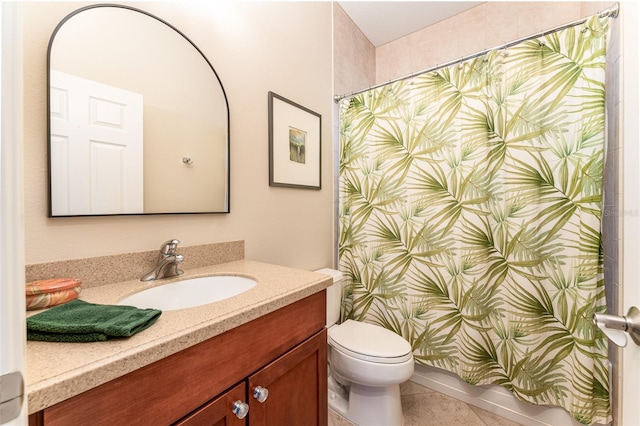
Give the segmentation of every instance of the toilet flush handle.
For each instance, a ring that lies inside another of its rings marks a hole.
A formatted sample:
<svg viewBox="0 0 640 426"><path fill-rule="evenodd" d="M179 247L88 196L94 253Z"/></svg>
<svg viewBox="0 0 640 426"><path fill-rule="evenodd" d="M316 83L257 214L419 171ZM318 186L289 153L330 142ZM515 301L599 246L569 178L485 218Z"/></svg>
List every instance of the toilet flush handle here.
<svg viewBox="0 0 640 426"><path fill-rule="evenodd" d="M260 386L256 386L253 391L253 397L259 401L257 402L263 403L267 400L269 393L268 389L265 388Z"/></svg>

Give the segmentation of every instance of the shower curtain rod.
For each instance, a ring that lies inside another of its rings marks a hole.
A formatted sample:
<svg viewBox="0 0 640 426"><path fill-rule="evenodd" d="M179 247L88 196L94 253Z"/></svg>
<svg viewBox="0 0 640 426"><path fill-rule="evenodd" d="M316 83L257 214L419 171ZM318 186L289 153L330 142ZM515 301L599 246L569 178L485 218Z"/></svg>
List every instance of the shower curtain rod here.
<svg viewBox="0 0 640 426"><path fill-rule="evenodd" d="M460 63L487 53L491 51L505 49L520 43L524 41L540 37L561 30L582 24L592 17L591 16L573 21L569 23L525 37L518 39L514 41L481 51L455 60L413 73L382 83L377 84L361 90L356 91L343 95L335 95L334 100L336 102L349 97L393 83L404 80L429 72ZM619 14L619 3L615 3L614 5L596 14L600 18L608 17L617 18Z"/></svg>

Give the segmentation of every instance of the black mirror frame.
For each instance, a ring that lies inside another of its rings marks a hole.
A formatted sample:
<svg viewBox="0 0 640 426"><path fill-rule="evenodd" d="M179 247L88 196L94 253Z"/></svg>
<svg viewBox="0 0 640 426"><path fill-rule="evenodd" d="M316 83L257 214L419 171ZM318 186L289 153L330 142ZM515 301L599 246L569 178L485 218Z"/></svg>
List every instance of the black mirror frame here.
<svg viewBox="0 0 640 426"><path fill-rule="evenodd" d="M47 47L46 74L47 102L46 106L47 122L47 149L48 193L48 218L82 217L127 216L133 216L199 214L225 214L230 213L230 189L231 185L230 178L231 161L230 148L231 133L230 124L230 111L228 99L224 87L220 78L210 62L204 54L185 34L169 23L162 19L144 10L125 5L105 3L106 4L98 4L82 7L66 15L58 24L52 33ZM181 36L200 54L215 76L220 86L223 95L227 110L227 135L226 140L227 166L225 211L203 212L168 212L138 213L97 214L69 215L53 215L52 209L53 205L52 193L51 164L51 102L50 77L51 55L52 48L56 35L65 23L74 16L84 11L103 7L113 7L125 9L140 13L156 20L172 29Z"/></svg>

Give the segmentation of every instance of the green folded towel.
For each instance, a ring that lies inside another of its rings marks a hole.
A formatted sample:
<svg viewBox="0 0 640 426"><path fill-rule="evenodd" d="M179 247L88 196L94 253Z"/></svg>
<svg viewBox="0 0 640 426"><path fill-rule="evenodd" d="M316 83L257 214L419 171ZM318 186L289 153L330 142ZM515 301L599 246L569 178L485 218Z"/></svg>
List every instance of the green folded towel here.
<svg viewBox="0 0 640 426"><path fill-rule="evenodd" d="M155 309L142 309L131 306L109 305L97 305L77 299L27 318L27 340L31 340L55 342L88 342L105 341L112 338L129 337L151 326L163 312Z"/></svg>

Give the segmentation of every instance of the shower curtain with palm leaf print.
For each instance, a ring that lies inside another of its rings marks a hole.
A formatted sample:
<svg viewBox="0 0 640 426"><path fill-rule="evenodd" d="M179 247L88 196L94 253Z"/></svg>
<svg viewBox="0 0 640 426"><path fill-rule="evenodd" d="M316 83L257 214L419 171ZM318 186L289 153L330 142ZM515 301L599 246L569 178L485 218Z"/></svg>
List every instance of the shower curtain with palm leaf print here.
<svg viewBox="0 0 640 426"><path fill-rule="evenodd" d="M340 101L340 221L339 264L350 280L345 299L345 317L379 324L405 337L412 345L417 362L452 371L471 384L499 384L509 389L520 399L536 404L563 406L581 423L610 422L606 338L592 325L592 315L605 309L600 227L603 171L605 51L609 19L594 17L581 25L568 28L463 62L394 83Z"/></svg>

